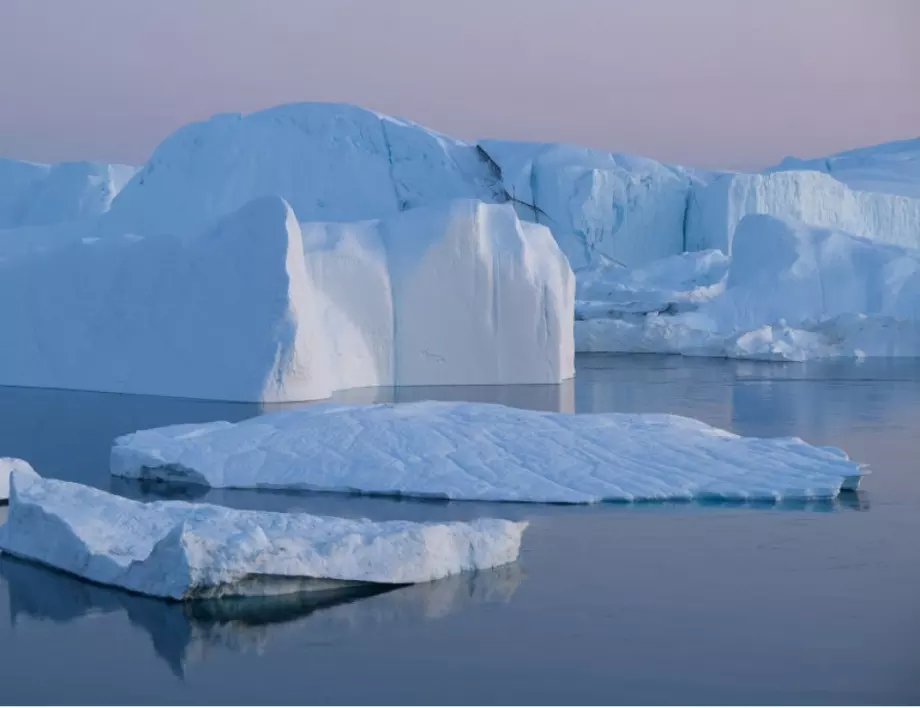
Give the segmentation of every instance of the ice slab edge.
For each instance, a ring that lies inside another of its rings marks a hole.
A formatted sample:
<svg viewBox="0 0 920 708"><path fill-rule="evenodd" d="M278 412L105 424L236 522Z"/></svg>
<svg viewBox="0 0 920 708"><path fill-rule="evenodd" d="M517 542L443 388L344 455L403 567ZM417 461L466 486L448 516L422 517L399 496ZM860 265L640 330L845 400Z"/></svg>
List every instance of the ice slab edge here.
<svg viewBox="0 0 920 708"><path fill-rule="evenodd" d="M81 485L14 471L12 475L8 522L0 528L0 550L100 583L143 594L176 600L248 594L274 594L353 583L407 584L425 582L464 572L503 565L517 560L526 523L492 519L450 523L377 522L296 514L231 509L213 505L171 501L141 503Z"/></svg>
<svg viewBox="0 0 920 708"><path fill-rule="evenodd" d="M323 405L265 415L237 423L220 422L174 426L138 432L117 438L111 452L111 471L115 476L189 482L220 488L278 488L463 500L558 503L589 503L609 501L832 499L866 472L839 449L813 446L797 438L760 439L742 437L695 420L672 415L612 414L563 414L521 410L494 404L423 402L361 406Z"/></svg>

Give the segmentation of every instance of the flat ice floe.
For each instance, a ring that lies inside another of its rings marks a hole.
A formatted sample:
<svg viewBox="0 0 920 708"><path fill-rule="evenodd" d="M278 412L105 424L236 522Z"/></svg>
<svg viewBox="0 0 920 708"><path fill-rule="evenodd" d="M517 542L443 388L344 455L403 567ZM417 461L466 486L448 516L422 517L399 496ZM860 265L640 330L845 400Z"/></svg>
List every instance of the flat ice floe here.
<svg viewBox="0 0 920 708"><path fill-rule="evenodd" d="M134 433L116 439L111 458L111 472L117 476L192 482L213 487L297 489L486 501L572 503L619 501L713 499L749 500L826 499L858 484L861 468L838 449L814 447L796 438L772 439L745 438L680 416L611 414L573 415L520 410L493 404L427 402L362 406L323 405L261 416L235 424L224 422L173 426Z"/></svg>
<svg viewBox="0 0 920 708"><path fill-rule="evenodd" d="M424 582L467 571L493 567L516 561L526 523L491 519L450 523L376 522L299 514L242 510L176 501L145 503L125 499L91 487L16 472L12 476L8 522L0 528L0 550L97 582L152 596L181 600L202 597L277 594L334 588L356 583L402 584Z"/></svg>

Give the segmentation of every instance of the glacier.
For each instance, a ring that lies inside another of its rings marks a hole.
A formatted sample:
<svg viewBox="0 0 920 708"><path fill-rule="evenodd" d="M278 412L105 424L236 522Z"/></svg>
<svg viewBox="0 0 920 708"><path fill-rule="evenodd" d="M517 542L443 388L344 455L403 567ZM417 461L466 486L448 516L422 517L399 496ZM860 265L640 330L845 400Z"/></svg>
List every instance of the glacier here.
<svg viewBox="0 0 920 708"><path fill-rule="evenodd" d="M134 233L67 240L42 249L10 250L0 262L0 328L14 345L0 349L0 384L50 387L242 401L293 401L326 398L335 390L365 386L436 384L558 383L574 375L573 319L574 275L546 227L519 222L511 206L465 199L399 213L385 220L347 223L301 223L291 206L276 196L254 199L201 233L146 236ZM443 295L436 305L431 302L433 292Z"/></svg>
<svg viewBox="0 0 920 708"><path fill-rule="evenodd" d="M197 484L218 488L273 488L464 500L577 504L608 501L832 499L844 488L855 489L864 470L838 449L814 447L798 439L747 439L691 419L669 415L588 414L576 415L519 410L495 404L425 402L360 406L324 404L264 415L238 423L185 424L137 432L117 438L111 452L111 472L115 476Z"/></svg>
<svg viewBox="0 0 920 708"><path fill-rule="evenodd" d="M581 351L639 351L778 360L802 360L831 357L920 356L920 250L881 243L833 229L810 226L798 221L758 214L745 216L737 227L732 258L706 261L702 255L689 253L672 260L688 272L703 263L696 278L687 279L673 263L669 270L658 267L671 280L673 291L658 289L658 298L640 312L627 314L610 306L605 312L604 302L578 301L575 308L584 313L575 324L576 348ZM595 273L594 295L615 292L615 280ZM636 291L636 282L629 281L621 299Z"/></svg>
<svg viewBox="0 0 920 708"><path fill-rule="evenodd" d="M516 561L526 523L492 519L447 523L377 522L297 514L243 510L177 501L139 503L88 486L13 472L8 519L0 529L0 551L37 562L101 584L172 600L321 591L356 583L404 584L425 582L468 571L504 565Z"/></svg>

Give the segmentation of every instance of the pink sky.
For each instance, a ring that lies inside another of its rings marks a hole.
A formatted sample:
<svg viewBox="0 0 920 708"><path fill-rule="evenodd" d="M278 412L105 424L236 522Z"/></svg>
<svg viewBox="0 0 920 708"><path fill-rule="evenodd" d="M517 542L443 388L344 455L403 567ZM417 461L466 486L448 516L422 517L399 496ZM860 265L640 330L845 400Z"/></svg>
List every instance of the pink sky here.
<svg viewBox="0 0 920 708"><path fill-rule="evenodd" d="M182 124L224 111L246 112L294 101L343 101L406 117L457 136L572 142L694 165L738 167L768 165L790 154L807 157L883 141L920 135L920 0L328 0L159 0L141 3L118 0L2 0L0 14L0 155L42 161L73 159L142 162L163 137Z"/></svg>

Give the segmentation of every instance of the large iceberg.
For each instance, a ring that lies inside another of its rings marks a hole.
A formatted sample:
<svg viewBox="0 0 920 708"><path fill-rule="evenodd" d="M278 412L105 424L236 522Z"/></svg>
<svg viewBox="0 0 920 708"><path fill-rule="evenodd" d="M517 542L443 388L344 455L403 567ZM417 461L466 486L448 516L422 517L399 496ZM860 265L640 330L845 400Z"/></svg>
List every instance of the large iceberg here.
<svg viewBox="0 0 920 708"><path fill-rule="evenodd" d="M5 159L0 159L0 229L11 229L67 222L87 217L95 217L108 211L114 198L135 173L136 168L124 165L89 162L66 162L48 165Z"/></svg>
<svg viewBox="0 0 920 708"><path fill-rule="evenodd" d="M299 224L293 209L278 196L251 201L201 234L144 236L132 233L83 238L41 250L25 249L0 261L0 326L11 345L0 349L0 383L242 401L283 401L325 398L334 390L371 385L557 383L574 375L572 325L575 278L547 228L519 222L511 206L459 200L436 207L414 209L383 220L345 224Z"/></svg>
<svg viewBox="0 0 920 708"><path fill-rule="evenodd" d="M273 413L234 424L223 422L171 426L118 437L111 452L111 472L117 476L189 482L215 487L295 489L466 500L561 503L707 499L762 500L835 498L842 488L855 488L863 471L837 449L814 447L798 439L762 439L746 438L679 416L608 414L574 415L520 410L493 404L427 402L363 406L321 405L288 412Z"/></svg>
<svg viewBox="0 0 920 708"><path fill-rule="evenodd" d="M474 146L434 132L410 122L345 104L304 103L280 106L248 115L220 114L207 121L186 125L167 138L118 196L105 220L108 229L146 234L200 229L257 197L275 195L289 202L301 221L355 221L387 217L409 208L461 198L474 198L486 201L504 201L503 191L496 175Z"/></svg>
<svg viewBox="0 0 920 708"><path fill-rule="evenodd" d="M578 303L584 313L576 325L576 348L582 351L648 351L748 358L801 360L825 357L920 356L920 250L888 245L835 230L757 214L745 216L735 232L734 251L725 272L716 258L697 280L680 279L680 268L658 269L672 275L673 289L652 308L631 317L612 307L605 313L601 303ZM680 260L700 263L700 254L685 254ZM721 269L724 277L713 284Z"/></svg>
<svg viewBox="0 0 920 708"><path fill-rule="evenodd" d="M694 190L688 213L686 232L686 250L719 249L726 253L733 253L736 228L747 214L766 214L785 219L801 221L812 226L832 228L885 243L920 249L920 199L880 192L854 190L830 175L820 171L773 171L766 174L733 174L721 176L707 185Z"/></svg>
<svg viewBox="0 0 920 708"><path fill-rule="evenodd" d="M709 180L709 176L662 164L650 159L565 145L483 140L478 144L497 167L505 190L522 218L549 226L575 269L615 262L627 266L641 265L685 250L684 225L691 187Z"/></svg>
<svg viewBox="0 0 920 708"><path fill-rule="evenodd" d="M202 597L279 594L359 583L407 584L430 581L458 573L503 565L516 561L526 523L493 519L448 523L378 522L296 514L231 509L218 506L172 501L145 503L129 500L91 487L15 472L12 477L8 522L0 528L0 550L18 557L39 562L98 583L115 586L143 594L178 600Z"/></svg>
<svg viewBox="0 0 920 708"><path fill-rule="evenodd" d="M854 189L858 190L880 192L904 196L920 198L920 137L850 150L815 159L805 160L790 157L785 159L775 167L769 168L768 172L795 170L811 170L825 172Z"/></svg>

